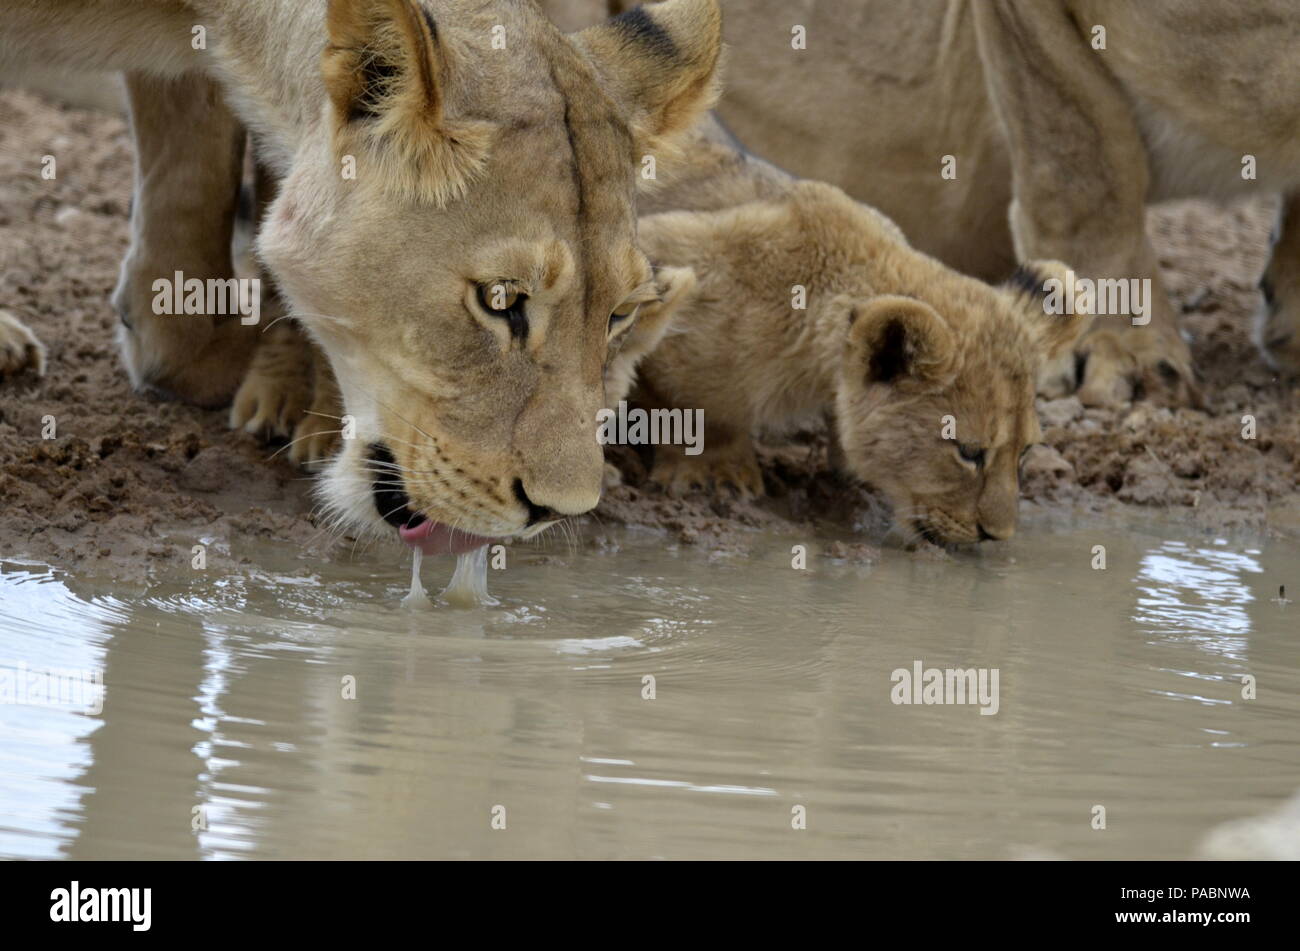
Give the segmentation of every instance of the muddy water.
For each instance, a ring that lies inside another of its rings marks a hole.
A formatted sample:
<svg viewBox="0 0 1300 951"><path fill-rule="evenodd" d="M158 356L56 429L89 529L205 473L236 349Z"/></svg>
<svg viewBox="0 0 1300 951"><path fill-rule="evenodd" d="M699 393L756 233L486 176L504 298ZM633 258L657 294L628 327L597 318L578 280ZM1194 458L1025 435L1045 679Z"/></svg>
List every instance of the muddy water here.
<svg viewBox="0 0 1300 951"><path fill-rule="evenodd" d="M668 546L660 536L619 535L619 551L511 549L506 570L490 573L496 608L415 613L400 608L410 568L384 552L342 565L310 565L289 548L254 551L258 569L235 579L195 571L141 591L8 561L0 574L0 663L103 673L102 710L91 694L0 707L0 856L99 858L444 857L1187 857L1212 826L1270 810L1300 787L1300 607L1275 601L1279 583L1300 598L1300 547L1248 538L1176 537L1167 528L1081 531L1041 523L1012 542L943 561L887 550L870 565L828 560L810 539L807 569L791 568L793 538L773 537L744 561ZM893 671L979 667L997 675L996 714L973 704L899 704ZM450 562L425 565L425 583L436 592L451 572ZM1257 678L1258 699L1242 699L1242 675ZM1095 545L1105 546L1106 569L1092 569Z"/></svg>

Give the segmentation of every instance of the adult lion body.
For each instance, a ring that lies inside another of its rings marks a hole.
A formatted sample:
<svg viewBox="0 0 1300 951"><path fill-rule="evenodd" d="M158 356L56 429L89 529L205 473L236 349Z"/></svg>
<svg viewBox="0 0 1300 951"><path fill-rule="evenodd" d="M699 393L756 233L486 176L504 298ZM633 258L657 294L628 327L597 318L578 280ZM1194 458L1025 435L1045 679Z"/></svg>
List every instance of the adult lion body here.
<svg viewBox="0 0 1300 951"><path fill-rule="evenodd" d="M1259 323L1259 342L1270 363L1300 371L1300 221L1300 58L1300 9L1285 0L1233 5L1156 0L1135 4L1124 0L825 2L795 7L777 0L748 0L727 9L734 64L722 114L746 145L800 174L834 181L895 219L913 243L964 270L989 278L1004 272L1012 258L1050 257L1068 261L1084 275L1151 280L1155 291L1151 325L1095 335L1083 344L1088 363L1081 396L1101 403L1129 396L1128 382L1143 380L1149 390L1177 376L1190 383L1190 357L1159 279L1156 258L1143 230L1145 202L1192 195L1218 197L1255 191L1291 192L1280 240L1267 276L1268 301ZM791 50L789 23L806 27L808 50ZM944 180L938 173L943 155L956 158L956 179ZM1259 177L1243 178L1243 156L1254 156Z"/></svg>
<svg viewBox="0 0 1300 951"><path fill-rule="evenodd" d="M635 246L635 167L644 152L664 147L713 103L720 28L715 0L678 0L565 37L531 3L449 0L10 0L0 11L0 59L32 58L91 69L128 69L139 158L132 244L114 300L123 318L123 353L134 379L213 406L227 401L267 343L226 314L167 319L151 310L157 282L179 271L198 279L230 276L230 229L243 154L243 126L254 132L262 158L282 180L258 234L258 251L293 315L327 354L355 432L325 473L324 492L335 515L352 532L400 532L408 542L434 552L539 530L559 516L589 510L599 498L604 460L593 435L617 308L655 294L648 264ZM289 340L260 369L301 362L301 341ZM287 320L265 336L295 333Z"/></svg>
<svg viewBox="0 0 1300 951"><path fill-rule="evenodd" d="M1300 371L1300 61L1300 7L1290 0L1227 4L1204 0L906 0L726 0L724 34L729 47L726 92L718 112L745 147L801 177L832 182L897 221L914 246L965 272L990 280L1003 278L1019 259L1048 258L1068 261L1084 276L1152 280L1154 305L1148 326L1126 326L1122 316L1099 321L1100 329L1079 345L1085 364L1080 394L1087 402L1109 402L1131 396L1135 383L1194 399L1194 375L1143 226L1146 202L1184 196L1220 197L1259 192L1284 193L1282 222L1262 286L1265 298L1256 336L1266 359L1281 370ZM941 177L946 155L954 160L955 178ZM1257 177L1242 177L1247 156ZM582 0L550 0L569 9Z"/></svg>

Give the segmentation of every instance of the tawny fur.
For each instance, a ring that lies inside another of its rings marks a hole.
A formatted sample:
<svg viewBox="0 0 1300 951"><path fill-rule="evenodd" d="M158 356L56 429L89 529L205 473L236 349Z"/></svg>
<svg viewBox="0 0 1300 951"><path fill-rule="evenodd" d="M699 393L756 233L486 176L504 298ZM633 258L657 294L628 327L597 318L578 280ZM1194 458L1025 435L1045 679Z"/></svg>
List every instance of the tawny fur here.
<svg viewBox="0 0 1300 951"><path fill-rule="evenodd" d="M799 176L833 183L896 220L916 247L971 275L1001 281L1021 259L1052 258L1068 261L1083 276L1152 280L1154 296L1151 324L1141 328L1104 321L1077 346L1085 367L1079 394L1086 404L1120 403L1138 391L1188 403L1199 400L1188 344L1178 334L1177 315L1162 286L1158 262L1145 232L1145 203L1172 198L1283 194L1283 211L1263 287L1255 334L1266 362L1281 372L1300 375L1300 57L1300 7L1292 0L1226 4L1212 0L906 0L846 0L800 5L796 15L789 0L747 0L727 6L728 72L720 116L746 146ZM541 0L546 10L571 22L592 12L586 0ZM1256 159L1257 179L1242 178L1245 155ZM791 29L802 26L806 48L794 49ZM1095 27L1105 28L1105 49L1094 48ZM955 178L939 174L948 155L955 164Z"/></svg>
<svg viewBox="0 0 1300 951"><path fill-rule="evenodd" d="M1087 325L1086 318L1048 316L1040 290L1047 279L1063 277L1066 267L1058 262L1031 262L1021 283L998 288L959 274L908 245L892 222L830 185L791 182L780 195L721 210L668 212L641 219L641 244L656 263L690 263L699 285L679 308L667 335L639 366L640 398L649 405L704 410L704 452L693 458L670 446L657 447L653 478L678 492L693 484L726 483L748 495L763 491L751 436L762 429L784 430L834 412L837 435L850 471L886 494L902 530L956 543L1008 537L1015 529L1020 454L1039 434L1034 405L1035 378L1044 361L1068 350ZM984 453L978 464L961 458L962 449Z"/></svg>
<svg viewBox="0 0 1300 951"><path fill-rule="evenodd" d="M131 69L160 84L157 99L168 99L174 82L217 83L223 100L258 141L260 157L283 177L256 241L259 259L274 277L289 311L326 355L355 433L325 471L324 496L340 527L354 532L392 533L373 508L368 446L384 441L396 456L414 512L477 535L508 536L524 532L531 511L519 495L560 515L589 510L598 500L604 461L593 437L611 337L609 314L653 285L649 265L634 243L636 175L646 154L664 148L714 102L721 43L717 0L671 0L644 16L616 20L566 38L529 3L468 0L14 0L0 9L0 58L25 56L97 69ZM124 330L124 351L140 382L169 382L180 395L214 404L230 397L251 352L206 318L188 353L173 326L160 327L142 295L154 278L171 276L173 255L155 221L142 217L119 297L132 325ZM250 378L239 420L281 423L287 408L301 413L302 394L282 393L316 364L269 354ZM180 147L151 156L143 165L183 183L206 147L230 155L235 132L212 136L199 124ZM520 339L476 303L479 286L505 280L528 294L529 333ZM220 210L211 242L228 241L233 189L220 197L224 163L198 204ZM199 278L229 276L228 253L186 253ZM185 208L181 191L152 185L153 210ZM201 26L204 49L192 42Z"/></svg>

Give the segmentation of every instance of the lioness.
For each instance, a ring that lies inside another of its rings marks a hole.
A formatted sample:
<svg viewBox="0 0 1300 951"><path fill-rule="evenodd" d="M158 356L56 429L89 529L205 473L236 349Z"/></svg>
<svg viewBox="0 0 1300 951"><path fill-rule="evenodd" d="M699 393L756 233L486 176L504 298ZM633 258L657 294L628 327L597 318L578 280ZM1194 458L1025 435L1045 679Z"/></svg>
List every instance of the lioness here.
<svg viewBox="0 0 1300 951"><path fill-rule="evenodd" d="M1068 351L1087 325L1085 318L1045 315L1043 288L1049 278L1063 279L1067 268L1057 262L1031 262L1001 289L960 274L909 246L894 223L827 184L791 183L778 195L711 212L674 211L641 219L642 246L655 262L690 262L698 281L660 342L639 364L639 399L650 406L702 409L706 429L702 454L689 456L678 447L657 446L651 479L676 492L694 485L731 485L743 495L762 494L763 484L750 435L757 429L787 429L833 410L836 434L847 469L883 493L902 532L940 543L971 543L1013 535L1018 501L1018 467L1024 449L1041 438L1033 399L1038 367Z"/></svg>
<svg viewBox="0 0 1300 951"><path fill-rule="evenodd" d="M1144 226L1144 203L1177 197L1282 192L1284 200L1255 331L1264 358L1281 372L1300 373L1300 56L1300 5L1293 0L1223 3L1212 0L854 0L726 0L727 90L718 111L737 137L756 152L799 176L835 183L896 221L916 247L975 277L1000 281L1023 259L1052 258L1070 262L1084 276L1151 280L1154 300L1149 324L1135 327L1121 316L1105 318L1078 344L1080 398L1095 405L1126 400L1140 390L1194 403L1199 398L1189 348L1179 333ZM573 17L590 8L589 0L544 0L548 11ZM632 0L612 0L611 9L626 7Z"/></svg>
<svg viewBox="0 0 1300 951"><path fill-rule="evenodd" d="M325 492L337 523L355 533L398 533L430 553L464 549L496 537L534 534L560 516L588 511L599 499L603 457L593 435L610 341L632 322L611 317L656 296L649 266L636 246L634 174L644 155L666 148L715 98L721 24L716 0L676 0L564 37L529 3L480 0L11 0L0 9L0 55L135 72L132 100L154 103L147 122L134 124L142 149L132 248L118 296L124 322L124 356L134 376L205 403L227 400L249 364L250 342L233 319L160 317L151 311L152 283L194 262L198 278L229 275L229 220L239 177L241 123L253 130L265 160L283 180L257 237L257 248L297 319L328 354L354 434L325 472ZM168 221L151 202L162 194L168 214L197 209L199 221Z"/></svg>

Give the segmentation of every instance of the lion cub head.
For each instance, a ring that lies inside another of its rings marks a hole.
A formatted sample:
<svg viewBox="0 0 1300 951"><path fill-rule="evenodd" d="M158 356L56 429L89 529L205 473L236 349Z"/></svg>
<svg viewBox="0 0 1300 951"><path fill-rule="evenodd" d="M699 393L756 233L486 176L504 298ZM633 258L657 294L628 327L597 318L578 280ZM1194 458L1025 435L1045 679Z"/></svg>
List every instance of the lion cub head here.
<svg viewBox="0 0 1300 951"><path fill-rule="evenodd" d="M1065 354L1087 326L1087 319L1046 314L1043 305L1045 280L1064 277L1065 265L1051 262L1030 262L1000 289L958 276L942 292L943 311L911 296L838 299L851 322L839 372L836 413L839 439L852 472L882 492L892 505L899 529L937 543L958 544L1010 537L1015 531L1019 488L1019 466L1024 450L1041 438L1034 400L1039 368Z"/></svg>
<svg viewBox="0 0 1300 951"><path fill-rule="evenodd" d="M472 548L496 537L533 534L562 516L588 511L599 499L604 460L595 435L609 345L632 322L631 310L656 295L650 267L636 245L635 189L643 158L669 146L715 99L721 20L716 0L670 0L567 37L558 32L531 3L394 0L330 0L319 130L301 143L259 238L259 249L300 319L328 354L355 432L324 474L323 494L342 526L353 532L393 534L431 553Z"/></svg>

